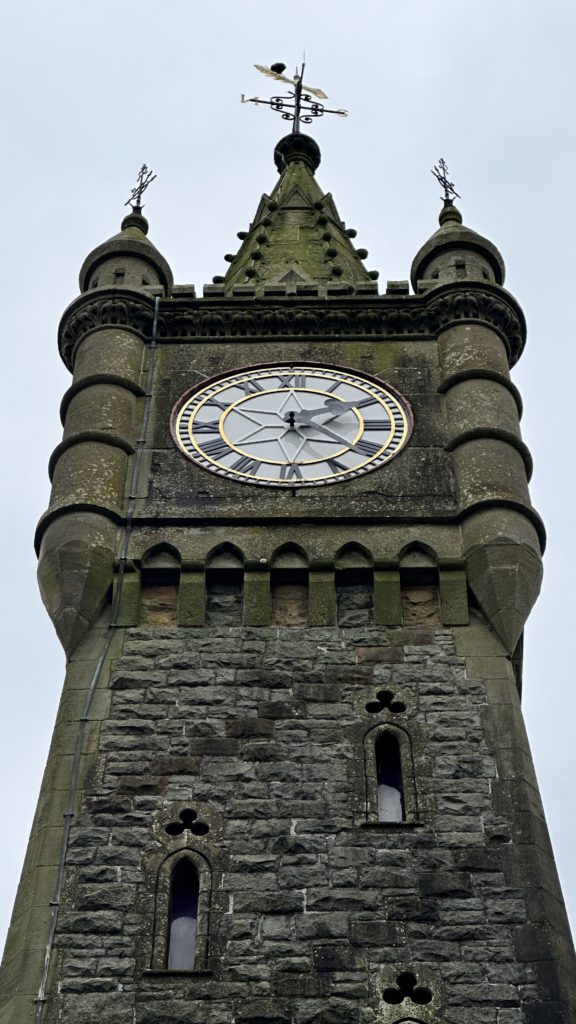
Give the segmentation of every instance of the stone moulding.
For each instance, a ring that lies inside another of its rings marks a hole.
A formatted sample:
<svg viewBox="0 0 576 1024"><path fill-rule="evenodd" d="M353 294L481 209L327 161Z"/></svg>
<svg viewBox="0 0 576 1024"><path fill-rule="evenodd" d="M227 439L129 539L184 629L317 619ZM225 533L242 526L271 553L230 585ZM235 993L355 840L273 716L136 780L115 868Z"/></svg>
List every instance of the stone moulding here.
<svg viewBox="0 0 576 1024"><path fill-rule="evenodd" d="M100 374L92 374L82 378L71 386L65 393L62 399L60 407L60 416L62 424L64 425L67 410L70 403L73 398L82 391L91 387L104 384L104 385L122 388L139 397L145 396L145 389L133 381L129 378L110 373L102 373Z"/></svg>
<svg viewBox="0 0 576 1024"><path fill-rule="evenodd" d="M454 284L433 289L423 295L399 297L385 295L377 298L350 296L344 299L307 298L290 296L271 299L241 298L216 298L189 300L162 299L158 324L158 341L175 342L188 339L231 339L239 337L266 338L338 337L344 340L370 336L375 338L415 336L417 340L434 336L446 327L461 321L482 322L496 330L504 342L511 366L517 361L524 346L526 331L523 314L511 295L497 286L484 284L477 287L466 281L464 287ZM153 298L127 289L107 289L82 295L66 311L60 324L59 347L63 361L72 370L77 345L87 333L102 327L126 327L145 337L151 334L153 319Z"/></svg>
<svg viewBox="0 0 576 1024"><path fill-rule="evenodd" d="M50 481L52 481L56 465L59 459L64 452L77 445L89 442L93 442L122 450L128 455L134 454L134 447L122 437L102 431L92 431L82 431L64 439L54 450L49 460L48 472Z"/></svg>
<svg viewBox="0 0 576 1024"><path fill-rule="evenodd" d="M151 335L154 312L154 298L139 292L115 288L85 293L77 298L66 310L60 322L58 337L60 355L68 368L73 369L77 345L86 334L101 327L127 327L145 337Z"/></svg>
<svg viewBox="0 0 576 1024"><path fill-rule="evenodd" d="M501 372L484 368L474 367L455 372L444 378L438 388L439 393L445 394L453 387L461 383L471 380L487 380L498 384L506 389L512 396L515 402L517 409L519 418L521 418L523 413L523 405L521 396L519 391L515 384Z"/></svg>
<svg viewBox="0 0 576 1024"><path fill-rule="evenodd" d="M518 501L496 495L474 502L447 515L422 515L422 519L436 525L459 525L470 515L486 509L495 508L511 509L524 515L533 525L539 537L542 554L546 544L546 532L542 519L533 507ZM96 503L82 502L51 507L41 516L36 529L34 546L38 554L43 533L56 518L79 511L97 512L119 526L125 525L125 519L115 511ZM413 515L396 514L387 516L381 513L370 515L354 515L347 518L347 523L371 523L378 522L394 525L418 524L420 520ZM183 515L165 520L166 526L184 527L197 525L198 519L194 516ZM139 527L154 527L157 522L156 516L136 516L136 522ZM229 525L230 518L227 512L220 516L214 515L210 521L213 526ZM239 526L252 525L255 518L259 519L259 513L255 513L253 517L237 517L235 523ZM283 515L266 517L267 525L285 525L286 520ZM308 523L308 515L291 517L292 526Z"/></svg>
<svg viewBox="0 0 576 1024"><path fill-rule="evenodd" d="M493 439L500 440L510 445L519 452L524 462L527 479L530 480L533 472L533 462L531 454L526 444L515 434L510 431L497 427L479 427L464 431L452 438L445 446L446 451L451 452L461 445L473 440L484 439Z"/></svg>

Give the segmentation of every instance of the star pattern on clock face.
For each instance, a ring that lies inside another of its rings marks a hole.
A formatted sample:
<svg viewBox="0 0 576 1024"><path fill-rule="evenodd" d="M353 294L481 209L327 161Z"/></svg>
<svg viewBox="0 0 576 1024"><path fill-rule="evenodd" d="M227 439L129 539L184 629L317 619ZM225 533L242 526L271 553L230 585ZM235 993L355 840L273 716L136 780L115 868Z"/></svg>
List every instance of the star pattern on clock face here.
<svg viewBox="0 0 576 1024"><path fill-rule="evenodd" d="M176 444L187 457L206 470L236 481L272 487L308 487L345 481L382 466L401 450L408 440L412 429L412 414L408 403L392 388L376 379L342 368L301 363L246 368L204 383L182 395L172 414L171 429Z"/></svg>

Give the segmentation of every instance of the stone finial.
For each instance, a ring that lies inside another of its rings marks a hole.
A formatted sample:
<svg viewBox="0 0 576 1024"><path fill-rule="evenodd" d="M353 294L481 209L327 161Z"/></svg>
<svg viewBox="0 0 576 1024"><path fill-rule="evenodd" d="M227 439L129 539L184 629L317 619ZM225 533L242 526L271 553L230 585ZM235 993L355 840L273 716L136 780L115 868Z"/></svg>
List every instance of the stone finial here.
<svg viewBox="0 0 576 1024"><path fill-rule="evenodd" d="M460 211L456 208L451 200L445 200L444 205L439 215L439 223L442 228L445 225L456 224L460 225L464 222Z"/></svg>
<svg viewBox="0 0 576 1024"><path fill-rule="evenodd" d="M305 163L313 174L321 163L321 153L318 145L313 138L301 133L293 133L281 139L277 144L274 151L274 160L279 173L282 173L288 164L294 161L299 161Z"/></svg>
<svg viewBox="0 0 576 1024"><path fill-rule="evenodd" d="M123 218L121 225L121 231L123 232L129 229L134 228L140 231L145 235L148 235L149 225L147 220L140 211L135 210Z"/></svg>

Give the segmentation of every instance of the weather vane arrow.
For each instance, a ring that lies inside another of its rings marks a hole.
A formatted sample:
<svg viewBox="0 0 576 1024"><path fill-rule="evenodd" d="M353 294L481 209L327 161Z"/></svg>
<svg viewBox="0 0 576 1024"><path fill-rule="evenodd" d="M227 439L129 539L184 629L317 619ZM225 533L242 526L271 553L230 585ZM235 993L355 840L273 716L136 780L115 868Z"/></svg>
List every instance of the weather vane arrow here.
<svg viewBox="0 0 576 1024"><path fill-rule="evenodd" d="M306 86L303 81L304 77L305 61L296 71L294 77L290 78L284 74L287 65L280 63L274 63L270 67L262 65L255 65L256 69L263 74L292 87L288 93L282 96L274 96L267 100L256 97L247 98L242 94L241 103L252 103L258 105L267 105L272 109L281 113L283 119L293 121L292 132L299 133L301 123L311 123L315 118L320 117L327 113L339 115L343 117L347 116L347 110L326 108L321 100L329 99L322 89Z"/></svg>

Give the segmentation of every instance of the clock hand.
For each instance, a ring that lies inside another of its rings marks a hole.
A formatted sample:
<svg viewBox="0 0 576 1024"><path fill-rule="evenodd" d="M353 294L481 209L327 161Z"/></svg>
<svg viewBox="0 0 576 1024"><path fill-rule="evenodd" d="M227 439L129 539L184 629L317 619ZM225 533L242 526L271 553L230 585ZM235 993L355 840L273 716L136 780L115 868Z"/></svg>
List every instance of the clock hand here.
<svg viewBox="0 0 576 1024"><path fill-rule="evenodd" d="M311 410L305 409L300 410L293 413L296 422L307 423L315 417L324 414L329 413L331 419L355 407L358 403L354 401L343 402L337 399L328 399L323 407L312 409ZM284 419L288 420L290 413L284 414Z"/></svg>
<svg viewBox="0 0 576 1024"><path fill-rule="evenodd" d="M340 444L345 445L348 449L353 447L348 440L322 424L314 422L309 425L314 427L316 431L318 431L335 440ZM313 443L314 439L312 436L306 439ZM302 424L306 426L306 421Z"/></svg>

